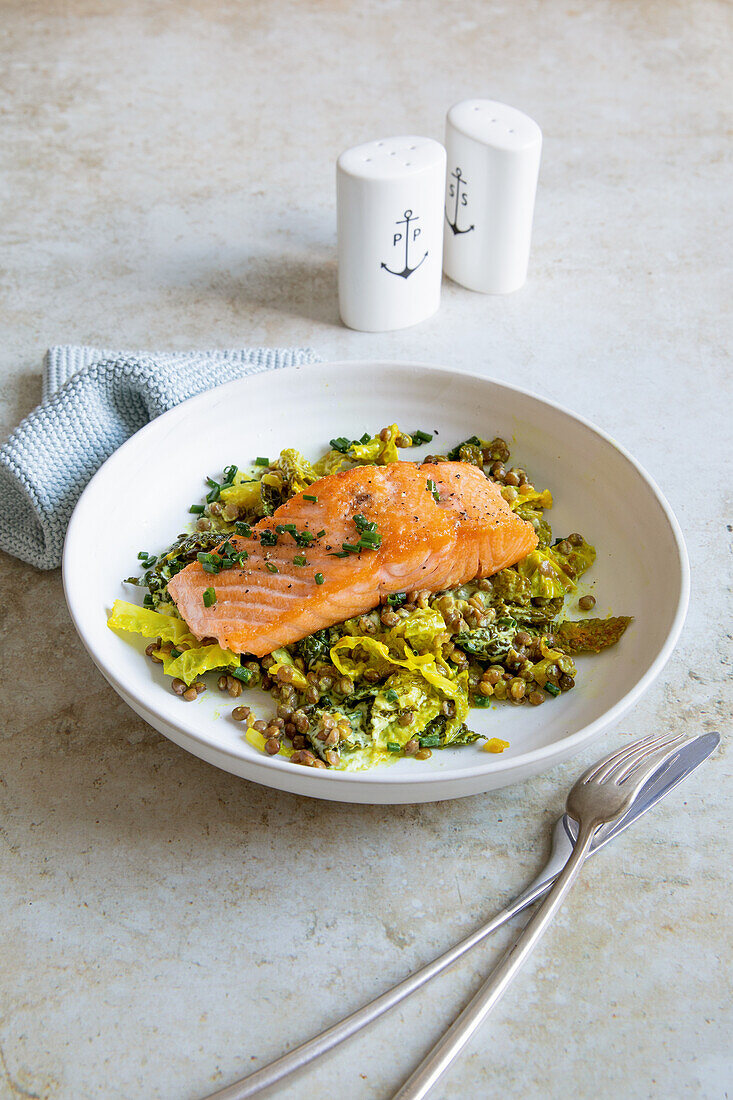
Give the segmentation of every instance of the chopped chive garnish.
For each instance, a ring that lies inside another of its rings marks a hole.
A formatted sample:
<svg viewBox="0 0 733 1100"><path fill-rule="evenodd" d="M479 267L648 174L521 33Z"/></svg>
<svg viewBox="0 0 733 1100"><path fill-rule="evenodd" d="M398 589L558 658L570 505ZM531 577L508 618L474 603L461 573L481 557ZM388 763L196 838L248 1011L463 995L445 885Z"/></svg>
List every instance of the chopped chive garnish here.
<svg viewBox="0 0 733 1100"><path fill-rule="evenodd" d="M246 684L248 684L252 679L254 675L253 671L242 667L239 667L232 670L231 675L235 678Z"/></svg>
<svg viewBox="0 0 733 1100"><path fill-rule="evenodd" d="M316 533L316 538L320 538L324 536L326 532L325 533L325 529L323 529Z"/></svg>
<svg viewBox="0 0 733 1100"><path fill-rule="evenodd" d="M173 647L171 650L171 656L175 659L181 656L181 655L183 651Z"/></svg>
<svg viewBox="0 0 733 1100"><path fill-rule="evenodd" d="M313 533L309 531L305 531L293 535L297 545L301 547L308 548L314 539Z"/></svg>
<svg viewBox="0 0 733 1100"><path fill-rule="evenodd" d="M293 564L297 566L305 566L307 563L305 556L301 555L296 555L293 559Z"/></svg>
<svg viewBox="0 0 733 1100"><path fill-rule="evenodd" d="M206 496L207 503L211 503L215 502L219 499L221 488L221 486L215 485Z"/></svg>
<svg viewBox="0 0 733 1100"><path fill-rule="evenodd" d="M349 440L345 437L339 437L330 440L330 444L331 448L343 454L347 452L351 444Z"/></svg>
<svg viewBox="0 0 733 1100"><path fill-rule="evenodd" d="M230 556L235 552L234 549L228 539L220 546L218 553L223 557Z"/></svg>
<svg viewBox="0 0 733 1100"><path fill-rule="evenodd" d="M343 542L342 545L342 549L350 553L358 553L360 548L358 544L354 544Z"/></svg>
<svg viewBox="0 0 733 1100"><path fill-rule="evenodd" d="M231 486L238 471L238 467L235 465L230 465L224 469L224 479L223 486Z"/></svg>
<svg viewBox="0 0 733 1100"><path fill-rule="evenodd" d="M479 695L474 695L472 699L472 706L479 708L486 708L491 706L492 701L491 697Z"/></svg>
<svg viewBox="0 0 733 1100"><path fill-rule="evenodd" d="M398 701L398 696L397 692L393 689L388 689L385 694L385 698L387 702L393 703Z"/></svg>
<svg viewBox="0 0 733 1100"><path fill-rule="evenodd" d="M295 535L297 530L295 524L278 524L275 529L277 533L289 533Z"/></svg>
<svg viewBox="0 0 733 1100"><path fill-rule="evenodd" d="M407 597L405 592L398 592L388 596L386 601L388 605L394 608L399 607L406 602Z"/></svg>
<svg viewBox="0 0 733 1100"><path fill-rule="evenodd" d="M146 594L143 599L143 606L146 608L153 608L154 606L152 595Z"/></svg>
<svg viewBox="0 0 733 1100"><path fill-rule="evenodd" d="M247 537L251 536L252 532L252 528L248 523L244 522L235 522L235 530L237 534L242 536Z"/></svg>
<svg viewBox="0 0 733 1100"><path fill-rule="evenodd" d="M203 514L205 510L205 506L201 505L194 504L190 506L189 511L190 514L199 514L197 515Z"/></svg>
<svg viewBox="0 0 733 1100"><path fill-rule="evenodd" d="M269 466L269 457L260 456L255 459L255 465L262 466Z"/></svg>
<svg viewBox="0 0 733 1100"><path fill-rule="evenodd" d="M303 500L311 502L316 502L318 501L318 497L314 495L303 494Z"/></svg>
<svg viewBox="0 0 733 1100"><path fill-rule="evenodd" d="M319 572L315 574L315 581L317 585L322 585L325 579L323 574Z"/></svg>
<svg viewBox="0 0 733 1100"><path fill-rule="evenodd" d="M138 560L143 560L148 558L149 556L147 551L140 551L142 552L138 552L137 556Z"/></svg>
<svg viewBox="0 0 733 1100"><path fill-rule="evenodd" d="M387 742L386 745L387 750L392 753L397 753L402 751L402 747L400 744L393 742Z"/></svg>
<svg viewBox="0 0 733 1100"><path fill-rule="evenodd" d="M264 546L275 546L279 540L276 532L269 529L265 529L260 532L260 543Z"/></svg>
<svg viewBox="0 0 733 1100"><path fill-rule="evenodd" d="M201 565L204 571L208 573L218 574L222 569L223 561L219 554L215 552L207 553L201 552L197 554L197 560Z"/></svg>
<svg viewBox="0 0 733 1100"><path fill-rule="evenodd" d="M216 593L213 587L208 587L203 593L203 605L208 608L212 606L216 603L217 599Z"/></svg>
<svg viewBox="0 0 733 1100"><path fill-rule="evenodd" d="M419 429L412 433L412 440L415 445L432 441L434 435Z"/></svg>
<svg viewBox="0 0 733 1100"><path fill-rule="evenodd" d="M368 432L365 432L358 442L363 445L371 441L371 437Z"/></svg>
<svg viewBox="0 0 733 1100"><path fill-rule="evenodd" d="M440 502L440 496L436 484L432 479L428 479L426 486L427 491L430 492L436 502Z"/></svg>
<svg viewBox="0 0 733 1100"><path fill-rule="evenodd" d="M545 691L556 698L560 693L560 688L556 685L549 682L546 682L544 686Z"/></svg>
<svg viewBox="0 0 733 1100"><path fill-rule="evenodd" d="M346 550L343 550L339 552L333 552L328 556L334 556L338 558L344 558L350 555L350 551Z"/></svg>
<svg viewBox="0 0 733 1100"><path fill-rule="evenodd" d="M278 573L279 571L277 567L271 562L266 562L266 568L269 572L274 573Z"/></svg>
<svg viewBox="0 0 733 1100"><path fill-rule="evenodd" d="M436 747L440 745L440 736L437 734L431 734L419 737L419 742L421 747L428 748Z"/></svg>

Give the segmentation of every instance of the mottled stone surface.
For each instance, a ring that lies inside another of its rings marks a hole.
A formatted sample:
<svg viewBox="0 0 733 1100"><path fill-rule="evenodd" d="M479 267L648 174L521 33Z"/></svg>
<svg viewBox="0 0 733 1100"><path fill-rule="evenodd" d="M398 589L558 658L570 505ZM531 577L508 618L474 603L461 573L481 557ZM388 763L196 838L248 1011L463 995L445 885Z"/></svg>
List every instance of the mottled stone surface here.
<svg viewBox="0 0 733 1100"><path fill-rule="evenodd" d="M692 561L692 608L680 646L654 688L605 745L658 729L726 729L730 723L730 609L724 603L730 464L726 306L730 282L724 130L729 127L731 8L713 0L521 4L264 0L176 3L4 2L0 139L6 188L1 271L0 427L9 429L39 400L41 353L55 341L177 348L265 343L312 345L323 357L396 357L479 368L565 402L625 443L658 479L684 526ZM251 785L208 767L151 731L112 693L83 652L65 611L60 578L1 559L0 639L2 643L0 1097L193 1100L323 1027L461 936L536 873L546 852L548 829L575 774L595 751L524 786L453 803L389 809L320 804ZM542 947L436 1095L447 1100L522 1097L639 1098L724 1097L730 1080L731 1012L724 899L731 859L723 751L686 785L590 866ZM388 133L415 132L441 138L445 108L467 95L489 95L521 107L540 122L545 138L530 283L512 298L486 298L446 284L442 312L421 327L388 335L352 333L339 326L335 296L333 161L342 147ZM402 1008L284 1090L287 1097L377 1100L390 1096L480 982L508 935L499 936Z"/></svg>

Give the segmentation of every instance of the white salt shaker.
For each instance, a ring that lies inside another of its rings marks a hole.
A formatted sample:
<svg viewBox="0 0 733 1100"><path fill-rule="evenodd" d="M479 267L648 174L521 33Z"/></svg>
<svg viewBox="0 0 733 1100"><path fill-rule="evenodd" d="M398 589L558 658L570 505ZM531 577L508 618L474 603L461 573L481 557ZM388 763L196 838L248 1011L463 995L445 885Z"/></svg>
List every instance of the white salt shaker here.
<svg viewBox="0 0 733 1100"><path fill-rule="evenodd" d="M448 112L446 123L447 172L445 208L444 270L451 279L470 289L486 293L505 294L519 289L526 281L537 180L541 155L542 135L538 124L519 110L493 100L471 99L456 104Z"/></svg>
<svg viewBox="0 0 733 1100"><path fill-rule="evenodd" d="M435 313L439 307L442 272L443 217L446 159L444 147L434 140L415 136L400 136L366 143L343 152L337 162L338 282L340 316L347 327L364 331L386 331L414 325Z"/></svg>

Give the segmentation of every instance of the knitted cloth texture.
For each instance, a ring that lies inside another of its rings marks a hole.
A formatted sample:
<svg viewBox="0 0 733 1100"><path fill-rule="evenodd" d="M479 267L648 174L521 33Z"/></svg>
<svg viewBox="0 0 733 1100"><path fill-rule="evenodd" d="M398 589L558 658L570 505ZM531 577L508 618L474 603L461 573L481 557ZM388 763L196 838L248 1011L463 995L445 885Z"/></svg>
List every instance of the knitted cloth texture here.
<svg viewBox="0 0 733 1100"><path fill-rule="evenodd" d="M318 361L309 349L254 349L199 351L176 353L116 352L85 347L58 346L50 349L45 357L42 402L18 427L0 448L0 549L41 569L52 569L61 564L64 537L74 506L87 483L103 462L126 440L149 421L191 397L217 385L263 371Z"/></svg>

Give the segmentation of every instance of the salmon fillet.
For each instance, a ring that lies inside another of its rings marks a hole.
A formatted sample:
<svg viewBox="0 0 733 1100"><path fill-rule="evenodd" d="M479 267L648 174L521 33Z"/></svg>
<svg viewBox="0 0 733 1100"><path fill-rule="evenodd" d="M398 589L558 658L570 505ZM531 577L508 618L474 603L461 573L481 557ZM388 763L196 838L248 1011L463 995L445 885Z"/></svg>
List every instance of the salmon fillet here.
<svg viewBox="0 0 733 1100"><path fill-rule="evenodd" d="M537 537L531 524L515 516L499 490L476 466L458 462L419 465L406 461L378 467L359 467L319 479L306 492L318 501L307 501L299 493L254 527L252 537L231 536L229 541L237 552L247 551L248 560L212 576L195 561L171 579L167 589L192 632L200 638L209 636L233 651L261 656L345 619L372 609L388 594L411 589L438 591L492 574L518 561L537 546ZM361 536L354 521L355 514L376 523L382 546L338 557L344 543L355 545ZM294 523L298 533L306 531L316 536L307 550L298 546L292 533L280 532L276 546L262 546L261 533ZM206 608L202 594L213 586L217 603Z"/></svg>

